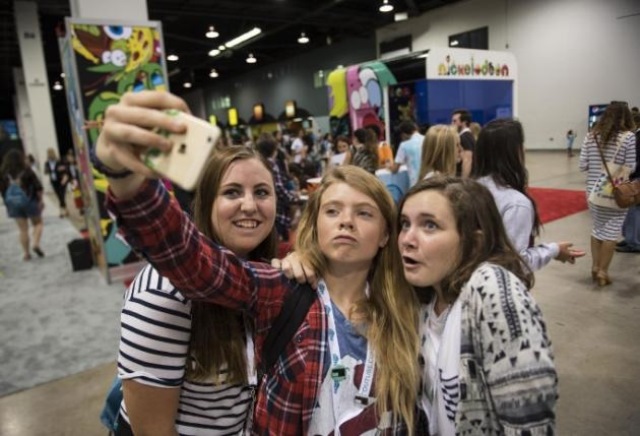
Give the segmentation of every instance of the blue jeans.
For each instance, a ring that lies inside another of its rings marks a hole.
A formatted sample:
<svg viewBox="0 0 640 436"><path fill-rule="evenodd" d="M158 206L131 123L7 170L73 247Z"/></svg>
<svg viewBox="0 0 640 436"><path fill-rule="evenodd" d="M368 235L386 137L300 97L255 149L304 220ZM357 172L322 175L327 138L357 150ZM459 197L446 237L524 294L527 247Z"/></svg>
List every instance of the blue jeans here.
<svg viewBox="0 0 640 436"><path fill-rule="evenodd" d="M629 247L640 250L640 204L629 208L623 226L622 232L623 232L624 239Z"/></svg>

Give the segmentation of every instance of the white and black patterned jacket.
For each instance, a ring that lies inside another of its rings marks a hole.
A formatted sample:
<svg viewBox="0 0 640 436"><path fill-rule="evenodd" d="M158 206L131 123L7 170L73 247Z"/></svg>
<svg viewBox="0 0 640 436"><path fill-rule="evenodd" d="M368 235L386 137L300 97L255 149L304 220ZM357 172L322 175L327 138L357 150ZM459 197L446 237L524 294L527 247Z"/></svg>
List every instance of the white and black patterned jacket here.
<svg viewBox="0 0 640 436"><path fill-rule="evenodd" d="M455 422L456 434L461 436L482 435L521 435L526 436L553 435L555 430L555 405L557 398L557 376L553 360L553 352L541 311L525 286L517 277L505 269L496 265L486 263L477 268L458 296L462 303L461 326L461 344L459 370L459 397L455 412Z"/></svg>

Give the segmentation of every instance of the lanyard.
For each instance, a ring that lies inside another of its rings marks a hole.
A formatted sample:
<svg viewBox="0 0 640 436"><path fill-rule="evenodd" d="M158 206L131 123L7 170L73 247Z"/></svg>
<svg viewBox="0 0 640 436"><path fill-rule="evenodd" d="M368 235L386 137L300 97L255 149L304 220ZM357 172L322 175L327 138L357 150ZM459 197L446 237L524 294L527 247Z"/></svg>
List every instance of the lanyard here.
<svg viewBox="0 0 640 436"><path fill-rule="evenodd" d="M246 339L246 349L247 367L248 385L254 387L258 384L255 357L255 352L251 326L245 315L243 316L245 329Z"/></svg>
<svg viewBox="0 0 640 436"><path fill-rule="evenodd" d="M253 414L255 406L256 391L258 382L257 375L255 357L255 352L251 326L246 316L244 314L243 316L246 338L246 347L247 369L248 385L250 389L251 399L247 412L247 416L245 420L245 424L239 435L249 435L253 425Z"/></svg>
<svg viewBox="0 0 640 436"><path fill-rule="evenodd" d="M328 336L331 361L331 365L330 370L332 379L338 383L346 378L346 368L338 364L341 357L339 344L332 304L326 284L322 279L318 285L318 292L327 312L329 332ZM373 383L375 364L374 352L368 343L365 364L361 383L358 394L355 398L355 402L363 406L368 406ZM332 391L334 402L334 414L336 425L339 426L338 413L336 406L337 389L335 387ZM366 293L368 297L369 294L369 288L367 283Z"/></svg>

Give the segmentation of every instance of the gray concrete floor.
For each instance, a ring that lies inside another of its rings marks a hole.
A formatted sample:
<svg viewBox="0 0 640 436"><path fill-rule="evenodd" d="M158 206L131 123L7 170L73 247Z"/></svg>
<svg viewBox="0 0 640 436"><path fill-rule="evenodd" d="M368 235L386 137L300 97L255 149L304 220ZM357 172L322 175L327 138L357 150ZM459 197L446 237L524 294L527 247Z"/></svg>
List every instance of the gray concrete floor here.
<svg viewBox="0 0 640 436"><path fill-rule="evenodd" d="M557 410L557 434L562 435L640 435L640 344L636 335L640 330L640 254L618 254L614 257L610 271L614 284L598 289L590 280L590 256L580 259L575 266L554 262L536 274L536 284L532 292L543 310L554 346L560 383L560 398ZM70 435L103 435L107 433L97 419L116 367L111 363L73 376L0 398L0 436ZM529 152L527 156L531 186L583 190L584 176L577 171L577 157L569 159L561 152ZM546 224L541 240L546 241L571 241L588 251L591 223L589 215L586 211Z"/></svg>

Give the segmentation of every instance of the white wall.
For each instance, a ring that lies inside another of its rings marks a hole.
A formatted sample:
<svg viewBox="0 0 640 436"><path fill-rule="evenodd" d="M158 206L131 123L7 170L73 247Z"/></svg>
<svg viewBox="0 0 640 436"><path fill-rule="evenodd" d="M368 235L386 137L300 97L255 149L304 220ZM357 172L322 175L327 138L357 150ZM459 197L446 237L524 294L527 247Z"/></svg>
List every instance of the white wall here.
<svg viewBox="0 0 640 436"><path fill-rule="evenodd" d="M408 21L391 25L377 31L377 43L408 34L412 34L414 51L447 46L449 35L489 26L489 50L509 50L516 56L519 71L518 114L525 127L527 149L563 148L566 131L572 129L578 133L578 146L587 131L588 104L606 103L612 100L626 100L633 106L640 106L640 1L630 0L468 0L435 10Z"/></svg>

